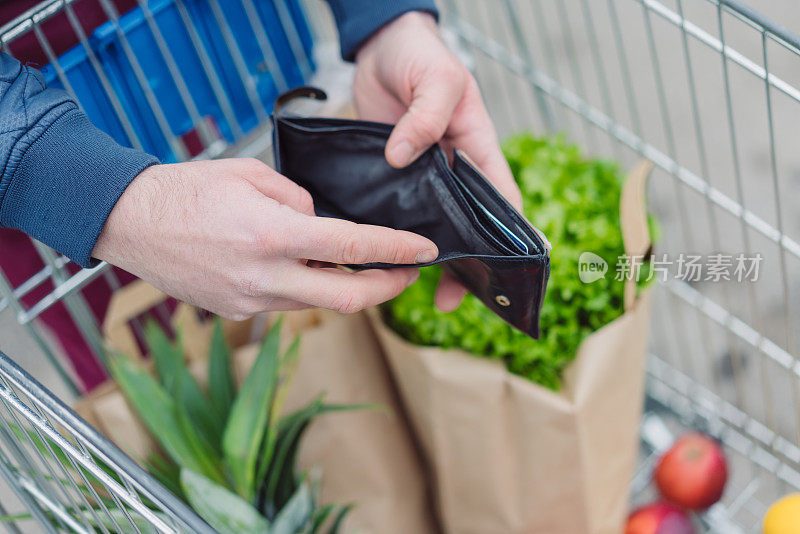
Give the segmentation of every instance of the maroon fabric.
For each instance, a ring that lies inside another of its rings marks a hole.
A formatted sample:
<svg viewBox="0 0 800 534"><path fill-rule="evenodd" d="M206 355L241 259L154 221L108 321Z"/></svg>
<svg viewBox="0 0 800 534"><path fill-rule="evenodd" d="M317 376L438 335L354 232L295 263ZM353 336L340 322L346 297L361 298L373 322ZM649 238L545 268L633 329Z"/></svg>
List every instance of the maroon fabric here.
<svg viewBox="0 0 800 534"><path fill-rule="evenodd" d="M90 347L84 339L63 303L57 303L41 314L39 319L53 335L72 365L84 388L88 391L103 381L107 377L103 367ZM27 236L15 230L0 228L0 268L13 287L17 287L43 268L44 264ZM96 319L101 322L106 313L112 290L101 277L88 285L82 293ZM37 287L22 299L23 306L29 307L53 290L53 285L49 280ZM122 284L131 282L135 277L121 270L114 269ZM77 271L78 267L73 267L72 271Z"/></svg>
<svg viewBox="0 0 800 534"><path fill-rule="evenodd" d="M70 361L84 388L88 391L107 378L103 367L83 337L63 303L57 303L42 314L39 319L53 335ZM15 288L43 268L43 263L28 237L14 230L0 228L0 269ZM65 14L61 13L42 23L42 29L56 55L60 55L80 42ZM48 60L32 31L10 42L9 49L12 55L25 64L39 66L47 64ZM97 320L101 322L105 316L112 291L104 279L100 278L88 285L82 293ZM71 4L87 36L107 19L105 13L96 0L79 0ZM0 0L0 25L6 23L37 4L37 0ZM49 279L21 300L26 307L32 305L54 289ZM114 0L118 13L123 13L136 6L136 0ZM136 278L122 270L114 269L122 284L132 281ZM76 272L78 267L70 266Z"/></svg>
<svg viewBox="0 0 800 534"><path fill-rule="evenodd" d="M60 55L80 42L73 30L65 13L62 12L46 20L41 26L48 41L56 56ZM49 62L36 37L33 32L28 32L10 43L9 48L13 56L24 63L32 65L45 65ZM87 36L108 19L98 0L78 0L71 5ZM39 0L0 0L0 25L5 24L39 3ZM137 5L136 0L113 0L119 14L125 13Z"/></svg>

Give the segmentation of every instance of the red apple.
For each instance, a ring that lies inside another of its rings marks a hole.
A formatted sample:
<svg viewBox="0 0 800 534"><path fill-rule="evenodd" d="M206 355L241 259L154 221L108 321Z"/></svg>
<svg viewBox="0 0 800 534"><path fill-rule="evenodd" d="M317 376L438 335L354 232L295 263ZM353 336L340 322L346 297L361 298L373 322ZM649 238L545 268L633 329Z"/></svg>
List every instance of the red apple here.
<svg viewBox="0 0 800 534"><path fill-rule="evenodd" d="M640 508L634 511L629 517L626 525L625 534L695 534L694 527L684 511L674 505L664 502L657 502Z"/></svg>
<svg viewBox="0 0 800 534"><path fill-rule="evenodd" d="M723 451L717 442L710 437L697 433L688 433L680 437L666 453L660 458L655 470L655 481L660 493L666 500L686 509L695 510L704 510L716 502L721 498L727 478L727 464Z"/></svg>

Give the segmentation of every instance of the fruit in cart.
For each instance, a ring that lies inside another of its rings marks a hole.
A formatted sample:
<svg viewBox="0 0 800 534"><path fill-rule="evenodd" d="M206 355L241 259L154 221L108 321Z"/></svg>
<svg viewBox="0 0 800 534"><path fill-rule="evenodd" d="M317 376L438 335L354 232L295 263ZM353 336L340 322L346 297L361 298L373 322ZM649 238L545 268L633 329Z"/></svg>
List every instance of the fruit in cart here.
<svg viewBox="0 0 800 534"><path fill-rule="evenodd" d="M687 514L681 509L676 506L666 502L657 502L638 508L629 517L626 525L625 534L694 534L695 530Z"/></svg>
<svg viewBox="0 0 800 534"><path fill-rule="evenodd" d="M660 458L655 470L655 482L663 498L670 502L689 510L702 510L709 507L720 499L723 493L727 478L727 461L719 444L708 436L693 431L680 437L666 453Z"/></svg>
<svg viewBox="0 0 800 534"><path fill-rule="evenodd" d="M770 507L765 516L763 526L763 534L795 534L800 532L800 493L795 493L786 496L776 502Z"/></svg>

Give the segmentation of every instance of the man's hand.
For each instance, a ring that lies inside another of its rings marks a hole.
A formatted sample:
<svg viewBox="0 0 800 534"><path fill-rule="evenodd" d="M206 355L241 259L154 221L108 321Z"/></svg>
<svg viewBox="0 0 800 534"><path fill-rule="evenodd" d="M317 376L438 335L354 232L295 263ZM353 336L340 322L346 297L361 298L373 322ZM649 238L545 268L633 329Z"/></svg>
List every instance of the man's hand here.
<svg viewBox="0 0 800 534"><path fill-rule="evenodd" d="M359 115L365 119L396 124L386 147L386 159L392 166L400 168L412 162L431 145L440 141L449 154L457 147L469 155L513 206L521 210L521 196L498 144L496 133L484 105L475 79L440 40L433 16L413 11L398 18L373 35L358 51L354 90L355 103ZM439 308L448 311L455 309L466 292L456 281L445 274L437 291L436 303Z"/></svg>
<svg viewBox="0 0 800 534"><path fill-rule="evenodd" d="M352 274L330 267L313 267L306 264L356 264L374 262L399 263L420 263L433 260L439 254L433 242L412 233L314 216L312 200L308 192L256 159L231 159L152 166L136 177L114 207L92 255L131 272L173 296L229 318L241 319L263 311L296 309L313 306L351 313L395 297L418 277L418 269L368 270Z"/></svg>

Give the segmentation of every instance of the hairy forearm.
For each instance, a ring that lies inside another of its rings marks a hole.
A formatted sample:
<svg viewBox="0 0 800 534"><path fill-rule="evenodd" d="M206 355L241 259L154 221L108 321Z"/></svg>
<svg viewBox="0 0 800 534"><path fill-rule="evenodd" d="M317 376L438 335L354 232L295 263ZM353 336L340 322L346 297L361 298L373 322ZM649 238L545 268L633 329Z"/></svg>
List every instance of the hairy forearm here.
<svg viewBox="0 0 800 534"><path fill-rule="evenodd" d="M152 156L122 147L94 126L64 91L46 88L43 77L37 70L24 66L6 54L0 54L0 179L0 226L18 229L59 251L85 267L93 265L91 253L107 217L131 180L149 166L158 161Z"/></svg>

